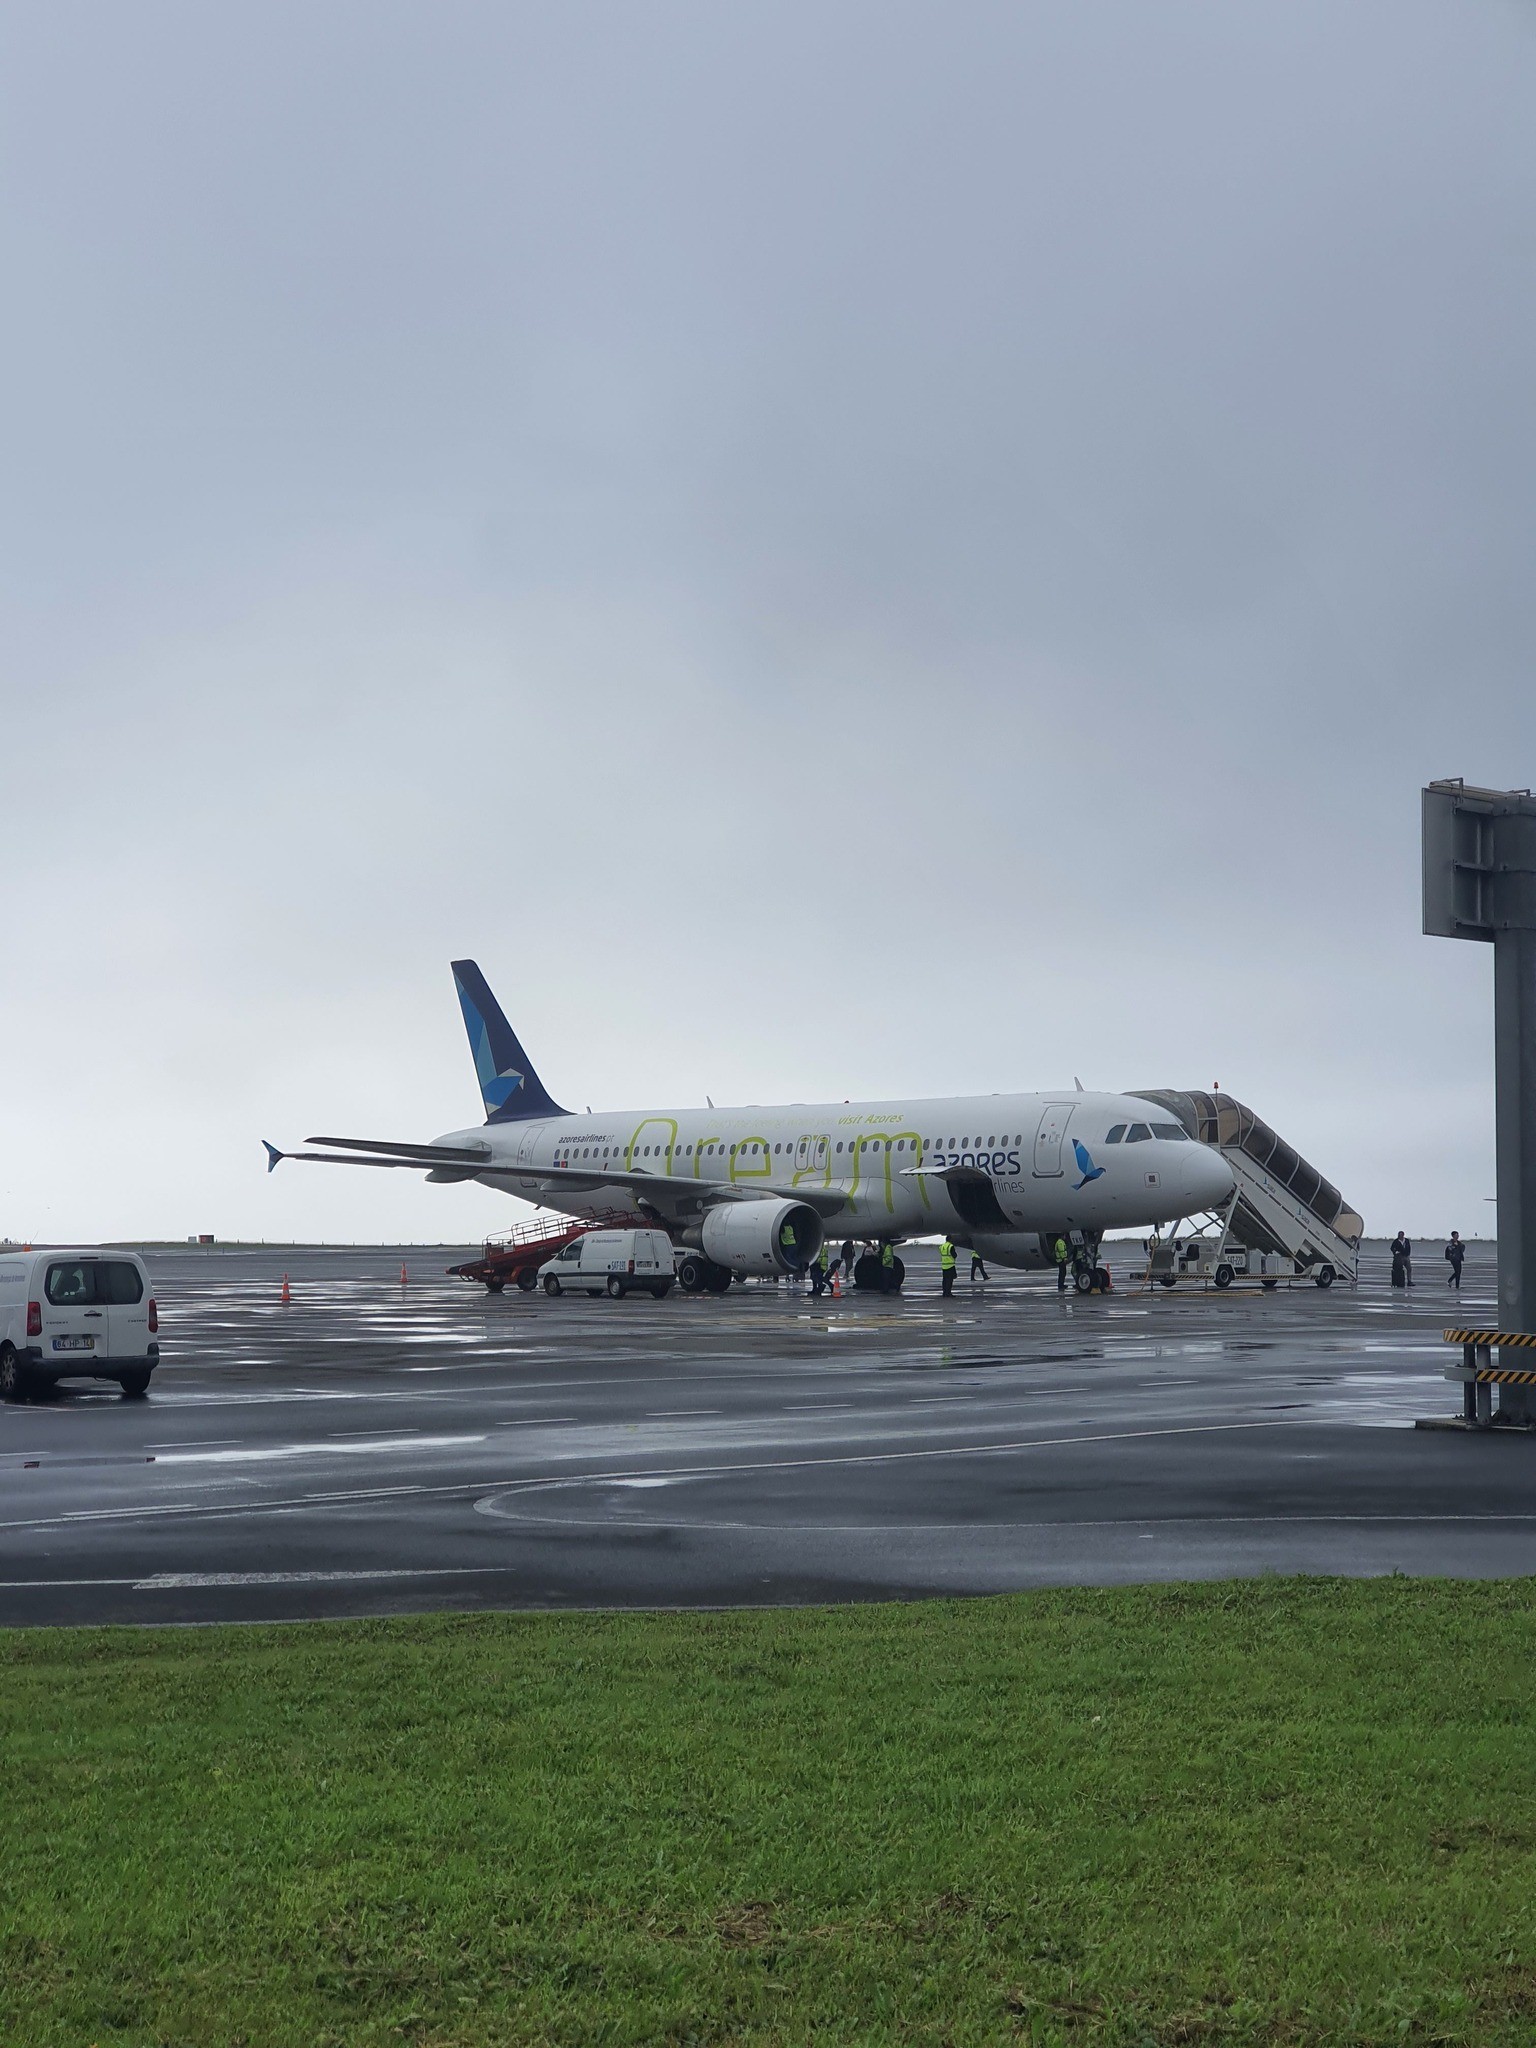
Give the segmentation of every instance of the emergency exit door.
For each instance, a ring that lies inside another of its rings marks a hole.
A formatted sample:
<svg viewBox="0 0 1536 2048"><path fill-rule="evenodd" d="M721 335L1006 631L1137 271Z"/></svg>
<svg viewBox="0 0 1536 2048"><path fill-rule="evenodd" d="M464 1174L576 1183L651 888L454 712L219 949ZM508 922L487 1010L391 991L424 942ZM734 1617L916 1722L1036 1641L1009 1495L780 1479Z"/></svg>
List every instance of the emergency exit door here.
<svg viewBox="0 0 1536 2048"><path fill-rule="evenodd" d="M806 1134L799 1137L795 1149L795 1171L797 1175L809 1173L825 1173L829 1155L830 1141L826 1135Z"/></svg>
<svg viewBox="0 0 1536 2048"><path fill-rule="evenodd" d="M1033 1172L1036 1177L1059 1177L1063 1174L1062 1149L1067 1127L1075 1105L1071 1103L1047 1104L1042 1114L1034 1142Z"/></svg>

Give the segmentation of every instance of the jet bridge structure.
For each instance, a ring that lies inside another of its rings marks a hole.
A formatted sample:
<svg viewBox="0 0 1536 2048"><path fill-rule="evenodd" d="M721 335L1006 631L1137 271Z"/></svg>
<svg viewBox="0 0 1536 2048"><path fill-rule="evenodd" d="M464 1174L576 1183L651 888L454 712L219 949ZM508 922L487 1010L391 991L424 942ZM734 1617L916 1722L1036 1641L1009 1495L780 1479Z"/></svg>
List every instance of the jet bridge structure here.
<svg viewBox="0 0 1536 2048"><path fill-rule="evenodd" d="M1233 1170L1237 1187L1223 1216L1222 1246L1232 1244L1291 1261L1294 1273L1326 1288L1337 1278L1356 1282L1363 1222L1334 1187L1246 1105L1222 1093L1152 1089L1129 1091L1173 1114L1192 1138L1219 1149Z"/></svg>

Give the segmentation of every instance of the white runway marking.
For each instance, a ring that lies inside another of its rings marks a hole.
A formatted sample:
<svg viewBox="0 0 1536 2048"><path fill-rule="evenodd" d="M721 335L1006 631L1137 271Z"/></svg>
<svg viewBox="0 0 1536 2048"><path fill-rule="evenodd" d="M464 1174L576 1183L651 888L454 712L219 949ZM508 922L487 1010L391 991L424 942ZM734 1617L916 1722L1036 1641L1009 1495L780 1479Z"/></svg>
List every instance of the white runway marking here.
<svg viewBox="0 0 1536 2048"><path fill-rule="evenodd" d="M157 1453L184 1450L203 1450L219 1447L227 1447L241 1444L244 1439L212 1440L179 1440L173 1443L149 1443L143 1446L145 1451Z"/></svg>
<svg viewBox="0 0 1536 2048"><path fill-rule="evenodd" d="M203 1463L229 1464L283 1461L315 1455L349 1456L403 1450L417 1450L459 1447L486 1442L488 1438L483 1434L429 1436L420 1434L390 1437L386 1440L337 1442L332 1441L200 1452L179 1452L159 1457L158 1462L168 1465Z"/></svg>
<svg viewBox="0 0 1536 2048"><path fill-rule="evenodd" d="M160 1573L144 1579L114 1582L131 1584L135 1591L154 1591L212 1587L347 1583L361 1581L429 1578L512 1571L515 1567L464 1567L460 1568L394 1568L251 1572Z"/></svg>
<svg viewBox="0 0 1536 2048"><path fill-rule="evenodd" d="M409 1580L465 1576L517 1575L520 1567L497 1565L489 1566L398 1568L299 1572L158 1574L147 1578L65 1578L0 1581L0 1591L87 1589L101 1587L130 1588L137 1591L181 1590L185 1588L353 1582L360 1580Z"/></svg>

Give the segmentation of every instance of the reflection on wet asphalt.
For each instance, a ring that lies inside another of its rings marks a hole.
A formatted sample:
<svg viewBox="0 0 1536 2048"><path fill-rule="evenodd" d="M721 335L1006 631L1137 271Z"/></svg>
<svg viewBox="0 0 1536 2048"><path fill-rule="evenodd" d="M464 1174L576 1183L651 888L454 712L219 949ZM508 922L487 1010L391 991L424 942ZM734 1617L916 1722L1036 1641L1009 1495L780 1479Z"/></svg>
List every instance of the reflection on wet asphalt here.
<svg viewBox="0 0 1536 2048"><path fill-rule="evenodd" d="M906 1295L817 1302L799 1290L750 1285L721 1298L611 1301L484 1293L444 1276L453 1251L362 1249L151 1253L166 1356L147 1403L81 1382L45 1401L0 1410L0 1621L197 1620L500 1605L696 1604L855 1598L1274 1570L1492 1573L1530 1570L1536 1529L1536 1441L1413 1432L1416 1416L1456 1412L1440 1325L1493 1312L1492 1248L1473 1246L1461 1300L1431 1286L1393 1295L1383 1251L1370 1252L1359 1290L1135 1290L1124 1251L1111 1256L1120 1289L1107 1299L1058 1296L1052 1276L1000 1275L941 1300L933 1251L914 1251Z"/></svg>

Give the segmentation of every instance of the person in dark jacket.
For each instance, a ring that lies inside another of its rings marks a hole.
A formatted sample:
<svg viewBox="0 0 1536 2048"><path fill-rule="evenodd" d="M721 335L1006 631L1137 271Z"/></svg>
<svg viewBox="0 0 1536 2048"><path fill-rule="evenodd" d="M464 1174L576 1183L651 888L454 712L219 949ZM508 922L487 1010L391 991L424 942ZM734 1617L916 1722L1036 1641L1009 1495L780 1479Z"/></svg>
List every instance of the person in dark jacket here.
<svg viewBox="0 0 1536 2048"><path fill-rule="evenodd" d="M1444 1256L1450 1267L1447 1284L1459 1291L1461 1284L1462 1269L1466 1248L1459 1237L1459 1233L1453 1230L1444 1251Z"/></svg>
<svg viewBox="0 0 1536 2048"><path fill-rule="evenodd" d="M1411 1243L1400 1229L1390 1246L1391 1258L1391 1285L1395 1288L1405 1288L1411 1284Z"/></svg>

